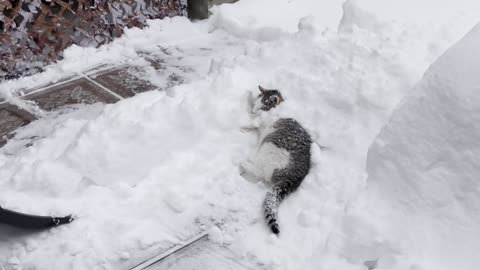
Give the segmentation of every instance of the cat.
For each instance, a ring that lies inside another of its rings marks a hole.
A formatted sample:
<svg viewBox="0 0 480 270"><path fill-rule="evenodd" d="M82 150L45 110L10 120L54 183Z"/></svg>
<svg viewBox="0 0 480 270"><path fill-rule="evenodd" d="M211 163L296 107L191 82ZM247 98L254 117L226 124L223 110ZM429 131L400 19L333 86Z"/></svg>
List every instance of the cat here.
<svg viewBox="0 0 480 270"><path fill-rule="evenodd" d="M300 185L309 172L311 165L311 148L312 140L310 134L295 120L291 118L283 118L277 119L266 116L261 112L267 112L276 107L284 101L282 94L278 90L268 89L259 86L260 93L254 103L251 104L253 108L252 112L257 119L260 118L258 126L260 144L254 159L241 165L242 173L254 176L256 181L262 179L266 182L272 185L271 189L266 195L263 205L266 221L270 229L274 234L278 235L280 231L277 218L279 204L291 193L295 191Z"/></svg>

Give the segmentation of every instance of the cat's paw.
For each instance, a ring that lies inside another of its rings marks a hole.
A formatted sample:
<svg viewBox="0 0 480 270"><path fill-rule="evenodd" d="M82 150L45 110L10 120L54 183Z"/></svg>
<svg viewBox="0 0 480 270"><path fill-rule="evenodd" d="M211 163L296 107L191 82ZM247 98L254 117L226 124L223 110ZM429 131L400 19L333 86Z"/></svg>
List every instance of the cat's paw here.
<svg viewBox="0 0 480 270"><path fill-rule="evenodd" d="M243 132L255 132L259 133L262 125L262 123L259 119L255 118L248 123L246 123L240 127L240 130Z"/></svg>
<svg viewBox="0 0 480 270"><path fill-rule="evenodd" d="M246 133L249 132L258 132L259 130L259 128L254 126L245 126L240 128L241 131Z"/></svg>

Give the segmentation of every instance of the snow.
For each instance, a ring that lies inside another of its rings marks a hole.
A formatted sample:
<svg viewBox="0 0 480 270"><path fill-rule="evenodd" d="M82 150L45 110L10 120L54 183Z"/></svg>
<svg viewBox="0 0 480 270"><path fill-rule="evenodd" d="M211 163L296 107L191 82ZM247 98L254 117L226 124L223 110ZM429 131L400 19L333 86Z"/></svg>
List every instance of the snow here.
<svg viewBox="0 0 480 270"><path fill-rule="evenodd" d="M388 125L384 128L369 151L367 167L368 175L370 206L374 214L381 220L389 220L388 224L379 220L388 241L400 243L405 251L421 262L423 269L474 269L479 263L478 253L480 240L480 185L477 180L480 170L477 159L480 149L478 141L480 130L477 124L480 116L480 100L477 93L480 81L476 73L480 64L480 53L478 49L480 42L480 25L477 25L468 35L451 48L430 67L416 88L413 96L409 98L397 109Z"/></svg>
<svg viewBox="0 0 480 270"><path fill-rule="evenodd" d="M165 60L167 70L159 72L147 68L146 79L162 88L173 69L186 78L185 83L170 89L146 93L109 105L98 104L69 110L59 114L49 114L19 131L15 138L0 151L0 203L3 207L39 214L74 214L78 217L72 224L41 233L14 236L0 232L0 269L126 269L152 254L197 233L202 228L214 227L214 242L225 244L244 264L257 263L268 269L367 269L365 265L376 264L379 269L450 269L447 259L459 269L475 269L477 264L468 255L477 250L478 220L478 201L472 178L475 174L473 142L476 100L470 83L460 84L457 79L464 76L447 70L446 81L466 88L464 92L444 91L453 101L432 93L431 105L412 111L404 107L416 102L424 88L427 96L436 88L421 83L413 88L428 67L476 24L479 5L472 0L452 3L431 0L398 2L391 7L379 0L348 1L286 0L242 0L234 4L215 7L209 20L195 23L179 18L150 21L148 29L130 29L119 39L98 49L71 47L65 53L65 60L34 76L1 83L0 94L13 102L22 103L16 96L22 90L86 70L95 65L125 63L146 66L147 62L139 57L138 52L152 54ZM297 119L313 135L313 167L300 189L285 200L279 209L280 238L270 234L263 218L261 205L268 188L262 183L251 183L240 176L239 164L254 154L257 143L255 134L243 131L252 121L248 113L247 100L249 93L256 93L259 83L267 88L278 88L286 100L278 110L279 114ZM439 152L445 150L455 166L440 166L426 175L420 169ZM454 52L430 68L425 78L444 77L444 67L456 62ZM410 125L431 120L437 116L445 116L433 129L409 129ZM447 137L453 142L441 141L436 128L451 135L451 122L467 131ZM403 173L423 179L434 176L438 181L419 182L398 176ZM405 96L409 96L380 135L380 139L375 139ZM33 135L42 136L30 148L22 147L24 141ZM418 196L427 194L430 182L434 191L428 198L431 203L425 206ZM376 150L381 141L392 142L393 149ZM445 178L460 171L466 171L450 185ZM466 74L474 74L473 54L470 66L462 67ZM404 135L413 148L397 144ZM462 152L451 151L455 141L464 147ZM410 134L425 135L420 141L411 140ZM405 159L418 151L419 161ZM400 198L397 191L404 191L407 202ZM428 142L428 148L415 149L424 142ZM452 109L444 112L436 110L442 106ZM39 110L28 104L23 104L28 110ZM472 113L470 118L460 118L459 115ZM455 50L472 50L468 45ZM454 231L448 238L441 235Z"/></svg>

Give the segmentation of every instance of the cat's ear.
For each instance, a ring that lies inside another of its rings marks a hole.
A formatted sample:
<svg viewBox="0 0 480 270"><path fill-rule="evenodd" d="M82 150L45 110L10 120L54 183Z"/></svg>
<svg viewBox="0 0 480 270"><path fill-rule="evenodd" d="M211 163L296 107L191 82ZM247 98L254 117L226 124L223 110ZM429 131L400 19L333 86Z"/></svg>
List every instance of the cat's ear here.
<svg viewBox="0 0 480 270"><path fill-rule="evenodd" d="M264 92L266 89L259 85L258 87L261 93L265 93Z"/></svg>
<svg viewBox="0 0 480 270"><path fill-rule="evenodd" d="M278 105L279 104L285 101L285 100L281 94L279 94L278 99L279 97L278 101Z"/></svg>

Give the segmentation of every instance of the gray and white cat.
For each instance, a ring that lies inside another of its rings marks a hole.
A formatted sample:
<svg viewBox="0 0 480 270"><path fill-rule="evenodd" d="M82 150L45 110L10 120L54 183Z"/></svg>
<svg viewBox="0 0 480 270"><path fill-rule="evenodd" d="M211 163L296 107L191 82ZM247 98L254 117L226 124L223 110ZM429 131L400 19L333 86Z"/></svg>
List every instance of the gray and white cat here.
<svg viewBox="0 0 480 270"><path fill-rule="evenodd" d="M242 173L251 175L257 180L263 179L266 182L272 185L271 189L267 194L264 203L264 212L266 220L272 232L279 235L279 226L277 220L278 206L288 195L296 190L309 172L311 165L311 146L312 140L309 134L296 120L289 118L271 118L261 114L261 111L267 112L274 108L285 100L278 90L270 90L259 86L260 93L255 101L253 105L253 112L257 119L261 118L258 125L259 137L259 146L255 156L252 160L241 165Z"/></svg>

